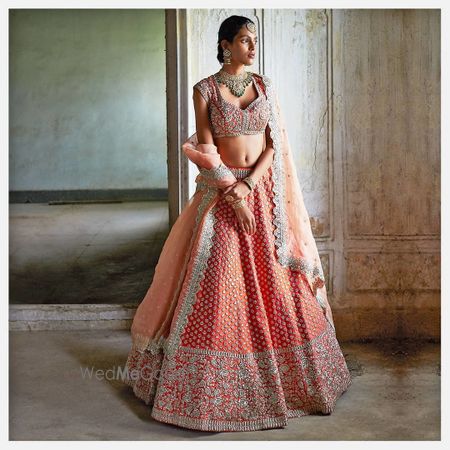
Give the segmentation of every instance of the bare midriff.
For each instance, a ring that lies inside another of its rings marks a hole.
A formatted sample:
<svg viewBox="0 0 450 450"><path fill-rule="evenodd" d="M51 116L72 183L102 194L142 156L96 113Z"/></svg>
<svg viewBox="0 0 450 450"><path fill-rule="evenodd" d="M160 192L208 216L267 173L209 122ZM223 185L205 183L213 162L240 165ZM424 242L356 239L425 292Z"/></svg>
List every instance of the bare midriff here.
<svg viewBox="0 0 450 450"><path fill-rule="evenodd" d="M233 167L253 167L264 150L266 145L265 133L259 133L261 134L243 135L238 136L216 137L214 138L215 144L223 162L226 166Z"/></svg>

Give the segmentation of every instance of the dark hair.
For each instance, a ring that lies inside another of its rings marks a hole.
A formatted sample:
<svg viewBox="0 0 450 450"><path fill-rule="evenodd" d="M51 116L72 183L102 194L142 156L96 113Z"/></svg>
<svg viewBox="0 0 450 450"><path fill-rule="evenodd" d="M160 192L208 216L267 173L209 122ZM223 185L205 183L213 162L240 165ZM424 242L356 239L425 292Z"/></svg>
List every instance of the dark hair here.
<svg viewBox="0 0 450 450"><path fill-rule="evenodd" d="M236 35L238 34L242 26L248 23L251 23L255 25L252 20L244 16L232 15L223 21L220 26L218 33L218 49L217 58L220 63L224 62L223 54L223 50L220 44L220 42L224 39L231 43Z"/></svg>

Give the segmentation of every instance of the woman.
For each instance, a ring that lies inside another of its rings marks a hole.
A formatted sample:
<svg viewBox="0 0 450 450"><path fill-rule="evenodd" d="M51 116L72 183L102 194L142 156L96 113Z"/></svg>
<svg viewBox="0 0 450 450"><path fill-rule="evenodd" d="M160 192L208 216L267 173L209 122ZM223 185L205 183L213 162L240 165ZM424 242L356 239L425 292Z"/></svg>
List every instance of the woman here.
<svg viewBox="0 0 450 450"><path fill-rule="evenodd" d="M338 397L351 385L351 378L336 337L331 310L328 303L322 268L302 196L279 104L269 78L243 70L254 60L257 42L256 25L246 17L230 16L219 28L218 59L224 65L219 71L195 83L193 97L196 119L196 133L183 144L182 151L198 166L197 189L171 229L157 264L153 281L134 318L131 330L133 343L126 365L129 376L126 380L136 395L152 407L151 416L157 420L188 428L211 431L238 431L285 427L289 418L318 413L331 414Z"/></svg>

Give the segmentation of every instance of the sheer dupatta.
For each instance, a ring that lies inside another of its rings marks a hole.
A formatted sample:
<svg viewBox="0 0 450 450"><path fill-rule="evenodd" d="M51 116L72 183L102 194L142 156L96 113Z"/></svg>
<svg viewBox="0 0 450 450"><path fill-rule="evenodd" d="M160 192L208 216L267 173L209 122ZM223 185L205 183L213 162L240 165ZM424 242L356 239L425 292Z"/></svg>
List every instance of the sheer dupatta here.
<svg viewBox="0 0 450 450"><path fill-rule="evenodd" d="M133 346L140 351L148 350L155 354L162 349L167 350L170 332L183 284L189 281L189 274L195 270L196 256L201 250L205 237L208 239L208 233L204 233L205 217L209 214L219 198L221 190L237 182L233 173L222 161L215 145L199 143L195 132L182 144L182 150L189 159L197 165L199 172L196 178L197 189L175 222L166 240L156 266L152 283L136 311L131 328ZM262 74L265 93L270 104L271 113L269 119L270 135L273 142L274 156L272 166L274 214L273 218L276 252L277 258L281 265L303 272L317 300L330 324L334 327L331 309L328 302L323 271L297 175L282 113L270 79Z"/></svg>
<svg viewBox="0 0 450 450"><path fill-rule="evenodd" d="M282 265L304 273L312 290L328 321L334 327L332 312L328 301L323 270L316 243L312 231L308 213L305 206L296 168L294 162L283 115L270 78L262 74L266 95L269 101L271 112L269 120L270 135L273 142L274 158L272 165L273 187L275 238L275 244L277 248L277 259Z"/></svg>
<svg viewBox="0 0 450 450"><path fill-rule="evenodd" d="M185 277L193 272L196 256L200 250L200 237L203 233L204 225L204 219L214 206L219 198L220 190L234 184L237 180L231 171L222 162L216 146L212 144L198 144L196 132L182 144L182 150L190 160L196 164L200 173L196 176L197 189L173 225L165 242L156 266L152 282L144 298L137 308L131 327L133 346L140 351L148 350L154 353L167 348L170 329Z"/></svg>

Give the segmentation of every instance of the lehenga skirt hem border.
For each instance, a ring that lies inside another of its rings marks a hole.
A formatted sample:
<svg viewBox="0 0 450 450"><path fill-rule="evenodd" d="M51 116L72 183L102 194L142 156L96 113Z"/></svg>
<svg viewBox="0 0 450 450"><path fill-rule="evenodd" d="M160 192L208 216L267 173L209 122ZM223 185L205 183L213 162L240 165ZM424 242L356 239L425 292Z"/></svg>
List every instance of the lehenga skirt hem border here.
<svg viewBox="0 0 450 450"><path fill-rule="evenodd" d="M140 391L137 387L136 381L132 379L127 376L123 377L123 382L127 385L132 388L132 391L135 396L139 399L143 401L146 405L152 407L154 402L155 391L156 385L153 389L145 391L141 389Z"/></svg>
<svg viewBox="0 0 450 450"><path fill-rule="evenodd" d="M274 417L249 421L224 421L192 418L169 413L153 408L151 415L156 420L187 428L203 431L214 431L218 432L227 431L252 431L270 428L286 426L288 421L286 416Z"/></svg>
<svg viewBox="0 0 450 450"><path fill-rule="evenodd" d="M297 418L308 415L319 414L330 414L334 411L337 401L342 394L347 390L351 383L351 377L349 377L338 393L333 401L323 404L316 409L312 410L303 409L287 410L285 415L245 421L235 421L200 419L173 414L160 410L154 406L152 408L151 417L161 422L167 423L191 429L202 431L213 431L217 432L230 431L252 431L280 427L284 427L288 425L288 419L293 418Z"/></svg>

